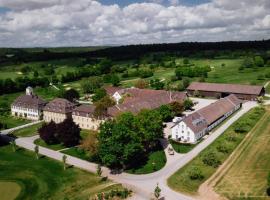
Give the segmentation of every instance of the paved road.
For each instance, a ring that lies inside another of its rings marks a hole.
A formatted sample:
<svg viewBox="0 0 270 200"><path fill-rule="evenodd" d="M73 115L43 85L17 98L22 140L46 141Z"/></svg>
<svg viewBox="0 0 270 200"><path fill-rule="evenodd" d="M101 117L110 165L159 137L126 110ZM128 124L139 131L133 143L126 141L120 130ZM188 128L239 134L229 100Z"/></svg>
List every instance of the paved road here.
<svg viewBox="0 0 270 200"><path fill-rule="evenodd" d="M234 115L209 136L208 138L196 146L193 150L186 154L176 154L173 156L169 156L167 153L168 161L164 168L157 172L151 174L143 175L133 175L125 173L117 174L111 174L110 170L106 168L103 168L103 176L107 176L111 179L117 182L121 183L125 186L131 188L135 192L135 196L131 199L137 199L141 200L148 199L153 195L152 193L157 183L159 183L159 185L162 190L162 195L164 199L173 200L191 200L192 198L183 194L175 192L168 187L166 182L168 178L180 168L181 168L189 162L194 158L204 149L209 145L218 137L233 123L253 107L257 106L257 102L247 102L243 104L243 108ZM67 163L82 169L92 172L96 172L96 164L92 163L67 155ZM16 144L21 147L31 150L34 150L35 145L33 143L34 137L29 138L20 138L16 139ZM40 146L40 154L44 155L51 158L61 161L63 156L61 152L54 151Z"/></svg>
<svg viewBox="0 0 270 200"><path fill-rule="evenodd" d="M16 130L22 129L27 127L43 122L41 121L34 121L36 122L32 122L24 125L9 129L4 130L0 132L0 134L5 135L6 135Z"/></svg>

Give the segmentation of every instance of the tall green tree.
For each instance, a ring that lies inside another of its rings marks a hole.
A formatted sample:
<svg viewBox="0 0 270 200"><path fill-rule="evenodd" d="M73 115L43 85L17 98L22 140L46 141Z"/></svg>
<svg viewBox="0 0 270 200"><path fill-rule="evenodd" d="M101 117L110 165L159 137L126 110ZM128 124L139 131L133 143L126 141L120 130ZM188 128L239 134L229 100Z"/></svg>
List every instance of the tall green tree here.
<svg viewBox="0 0 270 200"><path fill-rule="evenodd" d="M136 117L137 129L138 132L142 141L146 148L150 148L156 146L157 142L158 144L158 139L163 137L163 123L162 118L158 111L154 110L142 110Z"/></svg>

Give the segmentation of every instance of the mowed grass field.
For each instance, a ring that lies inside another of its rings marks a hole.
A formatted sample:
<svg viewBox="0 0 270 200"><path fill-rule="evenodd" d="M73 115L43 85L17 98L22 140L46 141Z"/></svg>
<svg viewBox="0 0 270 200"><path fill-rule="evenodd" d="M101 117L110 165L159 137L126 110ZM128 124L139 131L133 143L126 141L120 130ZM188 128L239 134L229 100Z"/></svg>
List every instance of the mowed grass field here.
<svg viewBox="0 0 270 200"><path fill-rule="evenodd" d="M20 149L14 153L10 145L0 147L0 153L1 157L0 162L0 188L1 200L6 200L21 199L30 200L35 199L68 200L85 200L92 199L95 194L108 191L112 189L120 189L123 187L108 180L106 181L101 181L101 178L91 173L86 172L76 168L67 168L67 170L63 170L63 163L43 157L36 161L35 153Z"/></svg>
<svg viewBox="0 0 270 200"><path fill-rule="evenodd" d="M270 199L270 197L267 197L266 191L267 187L267 176L270 171L270 107L268 107L267 111L259 122L256 126L256 129L251 132L249 137L247 141L247 145L242 149L238 149L241 150L240 154L230 167L229 169L215 187L215 190L220 194L232 200L249 199Z"/></svg>

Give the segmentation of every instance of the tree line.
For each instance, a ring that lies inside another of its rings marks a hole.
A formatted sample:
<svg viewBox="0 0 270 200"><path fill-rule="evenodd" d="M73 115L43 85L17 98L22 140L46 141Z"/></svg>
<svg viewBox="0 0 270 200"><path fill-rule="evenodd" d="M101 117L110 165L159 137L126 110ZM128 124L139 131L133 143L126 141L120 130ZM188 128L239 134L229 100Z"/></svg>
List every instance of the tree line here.
<svg viewBox="0 0 270 200"><path fill-rule="evenodd" d="M178 53L179 56L188 56L194 54L206 57L217 55L222 51L225 53L229 53L232 51L236 51L241 50L246 51L250 50L263 51L268 50L270 45L270 40L263 40L259 41L239 41L217 42L188 42L174 43L152 44L146 44L132 45L113 47L106 48L93 51L85 52L86 51L78 52L77 51L71 52L56 52L45 49L41 52L33 52L27 51L23 49L11 49L5 50L3 54L0 54L0 65L15 64L36 61L43 61L63 59L72 58L81 58L94 59L102 57L106 57L115 60L139 59L142 56L150 53L165 52L173 52ZM8 53L13 56L7 56Z"/></svg>

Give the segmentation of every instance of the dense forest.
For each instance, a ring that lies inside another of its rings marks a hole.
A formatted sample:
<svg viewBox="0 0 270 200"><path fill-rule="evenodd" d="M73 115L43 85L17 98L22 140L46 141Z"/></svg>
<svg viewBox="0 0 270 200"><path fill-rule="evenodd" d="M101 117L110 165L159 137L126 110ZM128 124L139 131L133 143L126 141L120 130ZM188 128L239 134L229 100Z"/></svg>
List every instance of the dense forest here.
<svg viewBox="0 0 270 200"><path fill-rule="evenodd" d="M0 65L15 64L24 63L22 62L41 61L54 60L68 58L86 58L91 61L101 57L105 57L114 60L118 60L137 59L144 55L152 53L158 53L160 52L167 53L179 56L188 56L210 58L217 56L227 55L233 52L242 51L248 52L249 51L264 51L270 49L270 40L262 40L260 41L239 41L217 42L188 42L164 44L150 44L132 45L112 47L90 50L83 50L83 47L77 47L81 50L77 50L76 48L62 48L63 51L53 51L48 48L38 48L38 52L36 48L30 49L22 49L4 48L0 49ZM89 47L85 47L86 49Z"/></svg>

